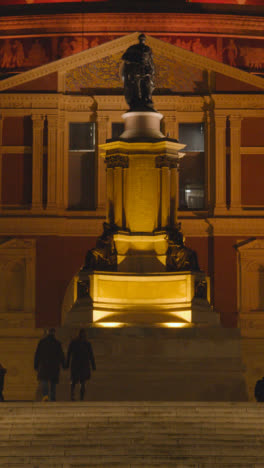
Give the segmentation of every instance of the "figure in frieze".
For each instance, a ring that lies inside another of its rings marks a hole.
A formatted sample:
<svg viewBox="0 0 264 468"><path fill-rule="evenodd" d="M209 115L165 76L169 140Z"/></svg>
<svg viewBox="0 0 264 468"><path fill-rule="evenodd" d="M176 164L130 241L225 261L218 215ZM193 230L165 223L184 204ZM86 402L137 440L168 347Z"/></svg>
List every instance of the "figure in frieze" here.
<svg viewBox="0 0 264 468"><path fill-rule="evenodd" d="M89 48L89 42L87 38L82 36L77 36L76 38L75 36L71 42L72 53L74 54L80 52Z"/></svg>
<svg viewBox="0 0 264 468"><path fill-rule="evenodd" d="M93 37L90 41L90 45L91 49L93 47L95 47L99 45L99 38L97 37Z"/></svg>
<svg viewBox="0 0 264 468"><path fill-rule="evenodd" d="M186 41L182 40L179 38L177 38L175 44L178 47L180 47L190 51L191 49L192 43L191 39L190 41Z"/></svg>
<svg viewBox="0 0 264 468"><path fill-rule="evenodd" d="M236 66L236 61L238 54L238 49L234 41L234 39L230 39L228 44L223 50L223 54L226 50L227 54L227 59L230 66Z"/></svg>
<svg viewBox="0 0 264 468"><path fill-rule="evenodd" d="M206 55L205 53L205 49L202 43L201 42L200 38L196 38L192 43L192 51L197 54L202 55Z"/></svg>
<svg viewBox="0 0 264 468"><path fill-rule="evenodd" d="M13 50L12 66L16 68L20 68L23 66L25 57L23 43L22 45L22 41L18 40L15 40L12 48Z"/></svg>
<svg viewBox="0 0 264 468"><path fill-rule="evenodd" d="M244 63L246 67L247 68L252 69L259 70L264 68L264 52L263 48L257 47L241 47L240 50L240 56L243 57Z"/></svg>
<svg viewBox="0 0 264 468"><path fill-rule="evenodd" d="M40 43L39 39L36 39L33 43L30 50L29 51L26 63L27 66L32 66L32 67L47 63L48 61L48 57L45 50L44 46Z"/></svg>
<svg viewBox="0 0 264 468"><path fill-rule="evenodd" d="M69 56L73 53L70 41L70 39L66 37L64 37L60 44L59 51L60 49L60 56L63 58Z"/></svg>
<svg viewBox="0 0 264 468"><path fill-rule="evenodd" d="M10 68L12 67L13 53L11 43L9 39L6 39L0 50L0 60L1 68Z"/></svg>

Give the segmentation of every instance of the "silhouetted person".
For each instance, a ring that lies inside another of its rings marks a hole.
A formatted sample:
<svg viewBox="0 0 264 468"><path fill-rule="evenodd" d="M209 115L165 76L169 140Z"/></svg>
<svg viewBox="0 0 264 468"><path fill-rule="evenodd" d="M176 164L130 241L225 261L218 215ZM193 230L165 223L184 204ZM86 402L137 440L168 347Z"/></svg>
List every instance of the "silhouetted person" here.
<svg viewBox="0 0 264 468"><path fill-rule="evenodd" d="M264 376L262 379L257 381L255 387L255 397L257 402L264 402Z"/></svg>
<svg viewBox="0 0 264 468"><path fill-rule="evenodd" d="M0 402L3 402L4 400L3 392L4 386L4 379L6 372L7 372L5 368L0 364Z"/></svg>
<svg viewBox="0 0 264 468"><path fill-rule="evenodd" d="M84 400L85 388L85 382L90 379L91 375L91 369L96 370L95 360L91 343L87 341L85 329L81 329L78 337L72 340L69 346L67 356L67 363L66 367L71 367L71 400L74 401L74 393L76 384L80 382L80 400Z"/></svg>
<svg viewBox="0 0 264 468"><path fill-rule="evenodd" d="M48 335L39 341L36 351L34 361L34 368L38 373L38 379L41 383L42 397L42 401L56 401L56 386L59 381L60 366L65 367L65 359L61 344L55 337L55 329L51 328L48 332Z"/></svg>

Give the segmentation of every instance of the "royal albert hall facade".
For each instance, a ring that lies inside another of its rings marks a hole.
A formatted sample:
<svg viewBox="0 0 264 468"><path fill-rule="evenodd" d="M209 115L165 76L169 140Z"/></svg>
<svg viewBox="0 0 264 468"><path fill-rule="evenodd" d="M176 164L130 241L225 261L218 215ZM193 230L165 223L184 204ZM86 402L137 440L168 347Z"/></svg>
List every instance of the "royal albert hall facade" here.
<svg viewBox="0 0 264 468"><path fill-rule="evenodd" d="M8 380L10 395L16 396L17 379L21 378L17 356L30 356L43 328L61 325L74 299L73 279L82 266L86 252L95 245L96 238L101 234L106 210L106 188L105 165L97 146L122 132L122 114L127 110L120 71L121 57L125 50L137 41L138 32L144 32L153 51L156 70L155 108L163 114L162 132L187 145L179 169L178 218L186 239L186 244L197 252L200 266L211 278L211 302L224 327L237 327L241 329L244 357L251 389L260 372L264 350L264 35L264 7L260 1L223 4L179 2L178 7L163 8L159 2L134 3L124 8L108 2L78 2L43 5L40 1L0 2L0 240L0 358L10 370ZM30 374L32 362L27 360L23 372Z"/></svg>

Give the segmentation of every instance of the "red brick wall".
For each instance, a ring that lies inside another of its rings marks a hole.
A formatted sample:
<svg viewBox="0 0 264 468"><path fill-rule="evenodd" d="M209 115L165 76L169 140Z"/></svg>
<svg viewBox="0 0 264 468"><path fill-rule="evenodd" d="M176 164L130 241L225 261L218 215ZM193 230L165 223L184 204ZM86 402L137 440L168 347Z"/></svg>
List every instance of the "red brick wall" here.
<svg viewBox="0 0 264 468"><path fill-rule="evenodd" d="M256 154L258 155L251 154L249 155L241 155L241 195L242 205L260 206L264 205L263 175L264 173L264 155Z"/></svg>
<svg viewBox="0 0 264 468"><path fill-rule="evenodd" d="M32 198L32 154L3 154L2 159L2 203L5 205L30 205Z"/></svg>
<svg viewBox="0 0 264 468"><path fill-rule="evenodd" d="M250 146L264 146L264 118L259 118L251 117L249 118L243 118L241 125L241 146L249 147Z"/></svg>
<svg viewBox="0 0 264 468"><path fill-rule="evenodd" d="M210 276L211 280L212 295L215 311L220 314L221 322L224 327L236 327L237 323L237 274L236 251L234 247L238 238L228 237L218 237L214 238L196 237L191 237L186 239L186 245L196 251L198 258L200 268Z"/></svg>
<svg viewBox="0 0 264 468"><path fill-rule="evenodd" d="M61 319L61 310L64 297L67 287L74 275L78 272L82 265L87 251L95 245L96 238L78 237L60 237L51 236L47 237L41 237L37 238L36 282L36 326L41 327L56 326L60 325Z"/></svg>
<svg viewBox="0 0 264 468"><path fill-rule="evenodd" d="M32 146L32 120L30 116L24 117L5 117L3 121L3 140L2 144L5 146Z"/></svg>

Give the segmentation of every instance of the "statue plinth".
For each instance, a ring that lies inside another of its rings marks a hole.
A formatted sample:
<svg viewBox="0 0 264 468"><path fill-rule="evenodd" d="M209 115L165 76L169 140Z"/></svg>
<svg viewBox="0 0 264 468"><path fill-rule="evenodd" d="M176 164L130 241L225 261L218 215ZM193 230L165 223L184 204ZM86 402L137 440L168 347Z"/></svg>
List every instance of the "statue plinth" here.
<svg viewBox="0 0 264 468"><path fill-rule="evenodd" d="M75 319L81 316L82 306L84 311L82 325L86 319L96 323L112 322L122 324L174 324L189 326L195 324L218 324L218 318L211 310L208 300L209 281L199 269L196 253L186 247L177 219L178 197L179 190L178 181L179 158L185 145L164 136L160 129L160 123L163 116L154 110L152 96L155 73L151 49L145 44L146 38L144 34L139 34L139 43L129 47L122 57L125 98L130 108L123 116L125 123L125 130L117 140L111 140L100 146L101 156L105 159L107 176L107 220L104 224L104 233L97 239L96 247L87 253L84 267L79 276L79 314L75 315Z"/></svg>
<svg viewBox="0 0 264 468"><path fill-rule="evenodd" d="M120 139L123 140L140 140L138 139L151 140L163 139L165 138L160 129L160 122L163 117L163 115L157 112L149 112L131 111L126 113L122 116L125 121L125 131L121 134Z"/></svg>
<svg viewBox="0 0 264 468"><path fill-rule="evenodd" d="M125 130L118 140L108 142L100 146L101 156L105 159L107 175L107 221L104 226L104 232L98 240L95 248L87 254L84 268L79 275L79 282L82 286L77 308L72 319L84 324L86 319L95 324L111 324L161 326L171 326L218 325L218 316L212 311L208 301L210 288L209 279L200 271L195 253L186 247L177 220L178 192L178 163L185 145L165 137L160 131L161 114L153 112L129 112L123 115L125 122Z"/></svg>

